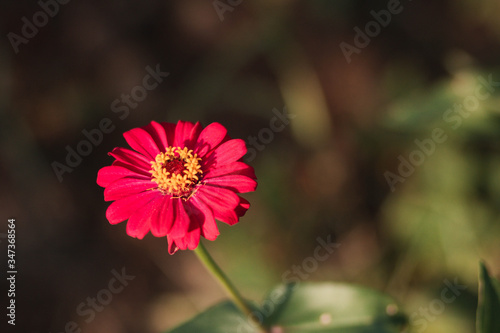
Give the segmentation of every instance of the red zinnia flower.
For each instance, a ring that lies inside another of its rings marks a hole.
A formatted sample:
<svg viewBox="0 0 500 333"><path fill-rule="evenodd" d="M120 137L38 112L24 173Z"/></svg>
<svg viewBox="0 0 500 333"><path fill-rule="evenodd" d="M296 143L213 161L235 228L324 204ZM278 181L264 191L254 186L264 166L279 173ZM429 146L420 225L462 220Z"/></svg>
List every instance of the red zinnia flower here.
<svg viewBox="0 0 500 333"><path fill-rule="evenodd" d="M241 161L247 150L243 139L230 139L225 128L218 123L213 123L204 128L198 123L180 121L176 124L152 122L145 127L133 129L124 133L125 140L135 151L123 148L116 148L109 154L116 159L111 166L104 167L98 172L97 184L105 188L104 195L105 201L114 201L107 210L106 215L111 224L116 224L128 219L127 234L141 239L151 230L152 234L157 237L167 236L170 255L181 249L194 249L199 245L200 235L210 240L215 240L219 233L215 219L233 226L250 206L249 202L235 194L254 191L257 185L253 168Z"/></svg>

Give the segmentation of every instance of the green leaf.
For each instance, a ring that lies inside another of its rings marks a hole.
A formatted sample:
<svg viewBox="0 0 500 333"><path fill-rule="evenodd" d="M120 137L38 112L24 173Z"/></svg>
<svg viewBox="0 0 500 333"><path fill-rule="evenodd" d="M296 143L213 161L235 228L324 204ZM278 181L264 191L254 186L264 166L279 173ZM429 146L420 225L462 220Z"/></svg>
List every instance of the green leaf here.
<svg viewBox="0 0 500 333"><path fill-rule="evenodd" d="M247 323L244 316L230 301L226 301L212 307L180 326L165 333L196 333L194 332L213 333L237 332L238 327L245 327ZM241 331L244 332L258 332L256 331Z"/></svg>
<svg viewBox="0 0 500 333"><path fill-rule="evenodd" d="M327 333L393 333L400 332L406 323L406 317L399 312L398 307L392 299L378 292L365 288L333 283L302 283L298 284L281 285L271 291L259 309L255 311L255 318L272 328L271 332L288 333ZM212 333L253 333L260 332L229 302L225 302L211 308L168 333L191 333L195 332Z"/></svg>
<svg viewBox="0 0 500 333"><path fill-rule="evenodd" d="M268 321L273 327L281 327L282 331L276 328L276 332L297 332L306 333L313 332L318 333L322 332L335 333L389 333L400 332L407 321L405 316L400 313L398 306L391 298L376 291L361 287L357 287L345 284L327 283L303 283L295 285L281 286L274 290L267 299L267 304L280 303L279 293L286 295L281 298L282 302L271 315ZM262 309L266 308L265 301Z"/></svg>
<svg viewBox="0 0 500 333"><path fill-rule="evenodd" d="M478 333L496 333L500 332L500 282L494 278L490 276L487 269L483 263L480 263L480 301L477 314L477 323Z"/></svg>

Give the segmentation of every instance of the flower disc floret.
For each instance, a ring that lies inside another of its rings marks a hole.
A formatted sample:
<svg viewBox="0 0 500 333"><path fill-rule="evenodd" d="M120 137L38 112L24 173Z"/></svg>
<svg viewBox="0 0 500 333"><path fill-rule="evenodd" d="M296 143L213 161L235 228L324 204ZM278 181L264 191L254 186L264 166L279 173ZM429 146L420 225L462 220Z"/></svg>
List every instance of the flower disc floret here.
<svg viewBox="0 0 500 333"><path fill-rule="evenodd" d="M153 181L158 184L158 187L163 193L172 195L174 197L188 198L194 191L195 186L200 182L203 172L200 163L201 159L191 150L187 148L173 147L168 147L165 152L160 153L156 156L155 161L151 162L152 167L150 171Z"/></svg>

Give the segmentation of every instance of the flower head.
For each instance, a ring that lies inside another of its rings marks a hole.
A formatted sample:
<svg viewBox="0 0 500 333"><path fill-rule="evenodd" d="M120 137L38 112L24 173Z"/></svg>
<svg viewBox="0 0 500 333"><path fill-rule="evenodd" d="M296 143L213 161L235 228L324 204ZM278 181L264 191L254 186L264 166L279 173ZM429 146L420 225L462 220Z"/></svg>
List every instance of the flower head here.
<svg viewBox="0 0 500 333"><path fill-rule="evenodd" d="M230 138L225 128L218 123L213 123L204 128L198 123L180 121L176 124L151 122L148 126L133 129L124 133L124 137L132 149L116 148L109 154L116 159L111 166L104 167L98 172L97 183L104 188L104 201L115 201L107 208L106 217L112 225L127 220L127 235L141 239L150 231L156 237L168 237L169 253L173 254L180 249L194 249L199 245L200 235L210 240L215 240L219 234L215 219L231 225L236 224L249 208L249 202L236 194L254 191L257 185L253 168L241 161L247 150L243 140Z"/></svg>

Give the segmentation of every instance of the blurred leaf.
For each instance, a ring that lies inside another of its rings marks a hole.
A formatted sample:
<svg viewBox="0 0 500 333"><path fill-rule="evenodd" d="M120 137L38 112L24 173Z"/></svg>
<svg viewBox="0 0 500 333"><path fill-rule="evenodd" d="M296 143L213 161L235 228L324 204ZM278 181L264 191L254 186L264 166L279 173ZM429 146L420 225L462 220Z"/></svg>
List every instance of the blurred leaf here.
<svg viewBox="0 0 500 333"><path fill-rule="evenodd" d="M261 309L255 312L258 319L265 322L266 326L272 327L274 332L297 332L306 333L310 332L351 333L391 333L400 332L406 323L406 317L399 312L398 307L392 299L378 292L364 288L332 283L281 285L272 291L264 302ZM211 333L244 332L249 333L258 332L230 302L224 302L209 309L169 333L187 333L198 332Z"/></svg>
<svg viewBox="0 0 500 333"><path fill-rule="evenodd" d="M477 319L478 329L478 333L496 333L500 332L500 282L494 278L489 276L487 269L482 262L480 265L480 284L481 288L480 293L480 303L478 307Z"/></svg>
<svg viewBox="0 0 500 333"><path fill-rule="evenodd" d="M165 333L191 333L195 332L212 333L239 332L237 328L247 326L244 315L234 306L232 302L226 301L210 308L204 312L198 315L191 320L172 330Z"/></svg>
<svg viewBox="0 0 500 333"><path fill-rule="evenodd" d="M375 291L366 288L350 286L346 284L326 283L303 283L295 285L281 286L271 292L269 297L264 305L269 304L274 299L276 304L280 302L273 295L279 294L281 290L287 289L283 302L273 313L269 319L271 325L281 327L281 332L300 332L305 333L309 332L350 333L385 333L400 332L406 323L406 317L400 313L394 301L387 296Z"/></svg>
<svg viewBox="0 0 500 333"><path fill-rule="evenodd" d="M438 125L442 126L442 118L443 112L447 110L456 101L456 97L450 90L448 82L441 82L430 89L421 89L414 91L410 94L406 94L401 98L393 102L389 107L388 112L382 124L389 129L401 133L425 131L431 126Z"/></svg>
<svg viewBox="0 0 500 333"><path fill-rule="evenodd" d="M428 157L422 165L415 167L415 172L406 178L405 184L398 184L397 193L389 197L384 204L384 215L385 231L410 253L405 254L404 261L412 264L417 263L422 269L422 273L429 277L445 274L460 274L461 278L468 283L475 283L477 279L477 259L480 254L481 246L485 244L484 239L491 231L488 227L488 219L491 214L482 201L472 195L475 187L476 161L463 153L459 145L449 143L443 146L436 146L434 154ZM412 273L406 275L411 278ZM405 159L410 155L405 154Z"/></svg>

